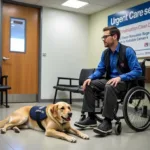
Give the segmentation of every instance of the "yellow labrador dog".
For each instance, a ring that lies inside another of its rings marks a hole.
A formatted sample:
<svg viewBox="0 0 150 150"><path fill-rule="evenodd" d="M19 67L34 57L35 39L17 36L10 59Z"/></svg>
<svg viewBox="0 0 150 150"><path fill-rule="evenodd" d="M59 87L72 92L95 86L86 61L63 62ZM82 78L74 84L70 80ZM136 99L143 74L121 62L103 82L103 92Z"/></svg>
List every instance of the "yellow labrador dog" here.
<svg viewBox="0 0 150 150"><path fill-rule="evenodd" d="M84 139L89 139L88 135L84 134L78 130L71 127L70 123L70 119L72 115L71 109L70 105L64 102L59 102L55 104L51 104L45 107L45 111L46 117L42 120L37 122L37 120L32 117L30 115L33 110L33 106L26 106L22 107L14 112L9 116L5 119L1 121L0 122L1 134L6 133L7 129L12 129L16 132L19 133L21 128L29 128L42 131L42 129L45 130L45 135L48 136L63 139L67 140L67 141L75 143L76 141L76 139L75 138L71 136L66 134L64 131L71 133L80 137ZM43 109L40 108L42 113L44 113ZM39 109L38 111L35 112L39 112Z"/></svg>

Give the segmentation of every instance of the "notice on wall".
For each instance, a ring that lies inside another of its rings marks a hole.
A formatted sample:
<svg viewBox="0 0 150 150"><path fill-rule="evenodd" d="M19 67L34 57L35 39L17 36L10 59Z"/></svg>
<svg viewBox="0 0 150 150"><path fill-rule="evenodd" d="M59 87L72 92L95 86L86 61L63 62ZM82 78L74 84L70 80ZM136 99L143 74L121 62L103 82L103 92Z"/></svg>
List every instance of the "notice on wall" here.
<svg viewBox="0 0 150 150"><path fill-rule="evenodd" d="M132 47L136 52L136 54L138 58L143 57L150 57L150 1L147 2L139 5L122 11L108 16L108 26L114 26L118 27L121 33L120 43Z"/></svg>

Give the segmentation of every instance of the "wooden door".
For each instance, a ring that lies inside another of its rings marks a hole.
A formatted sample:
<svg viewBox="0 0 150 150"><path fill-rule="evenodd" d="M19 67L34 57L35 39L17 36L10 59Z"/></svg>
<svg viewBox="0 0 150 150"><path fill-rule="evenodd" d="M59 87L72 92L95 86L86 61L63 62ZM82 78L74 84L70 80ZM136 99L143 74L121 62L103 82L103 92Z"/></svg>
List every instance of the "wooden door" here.
<svg viewBox="0 0 150 150"><path fill-rule="evenodd" d="M26 101L35 101L35 98L38 93L38 70L39 38L39 15L40 11L38 8L34 8L17 5L12 4L4 3L2 12L3 16L2 23L2 57L10 58L7 60L3 60L2 64L2 68L3 74L8 75L8 85L10 85L12 89L9 91L9 95L11 95L11 97L9 97L9 101L15 101L19 102ZM15 18L20 18L25 19L26 23L26 28L25 32L26 36L26 50L24 53L18 52L10 52L10 29L11 25L10 20L12 17ZM31 100L29 96L30 94L33 99L32 98ZM18 98L16 97L19 96Z"/></svg>

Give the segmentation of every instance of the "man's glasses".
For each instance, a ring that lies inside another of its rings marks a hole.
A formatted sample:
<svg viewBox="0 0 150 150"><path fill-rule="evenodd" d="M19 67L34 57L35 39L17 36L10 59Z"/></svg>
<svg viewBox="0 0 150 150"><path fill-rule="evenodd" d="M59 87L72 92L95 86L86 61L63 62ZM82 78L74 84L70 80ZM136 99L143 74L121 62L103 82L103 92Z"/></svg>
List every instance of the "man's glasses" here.
<svg viewBox="0 0 150 150"><path fill-rule="evenodd" d="M104 40L108 38L110 36L114 36L112 35L105 35L100 38L103 40Z"/></svg>

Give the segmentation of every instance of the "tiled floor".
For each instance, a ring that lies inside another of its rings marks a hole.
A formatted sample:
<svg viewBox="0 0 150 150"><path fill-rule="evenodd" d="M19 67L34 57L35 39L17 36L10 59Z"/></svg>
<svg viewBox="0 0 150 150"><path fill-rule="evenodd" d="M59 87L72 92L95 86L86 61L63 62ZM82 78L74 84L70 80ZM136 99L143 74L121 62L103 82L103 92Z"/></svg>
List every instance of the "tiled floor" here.
<svg viewBox="0 0 150 150"><path fill-rule="evenodd" d="M129 128L123 120L122 122L123 128L122 133L120 136L116 136L115 133L107 137L102 138L102 137L97 136L91 129L85 130L82 131L90 136L90 140L84 140L77 137L77 143L70 143L66 141L49 137L46 137L43 132L40 132L32 130L26 129L28 130L23 130L18 134L10 130L5 134L4 135L0 134L0 150L60 150L77 150L75 149L84 150L149 150L150 148L150 131L149 129L144 132L138 133L136 133ZM22 106L29 105L35 105L35 103L28 104L22 103L18 104L18 103L14 104L10 104L10 108L3 108L5 107L0 108L0 120L7 116L9 114L13 111ZM73 123L79 119L80 114L81 104L79 103L73 103L72 107L73 109L73 117L71 123L73 126ZM47 103L41 103L37 105L47 105Z"/></svg>

